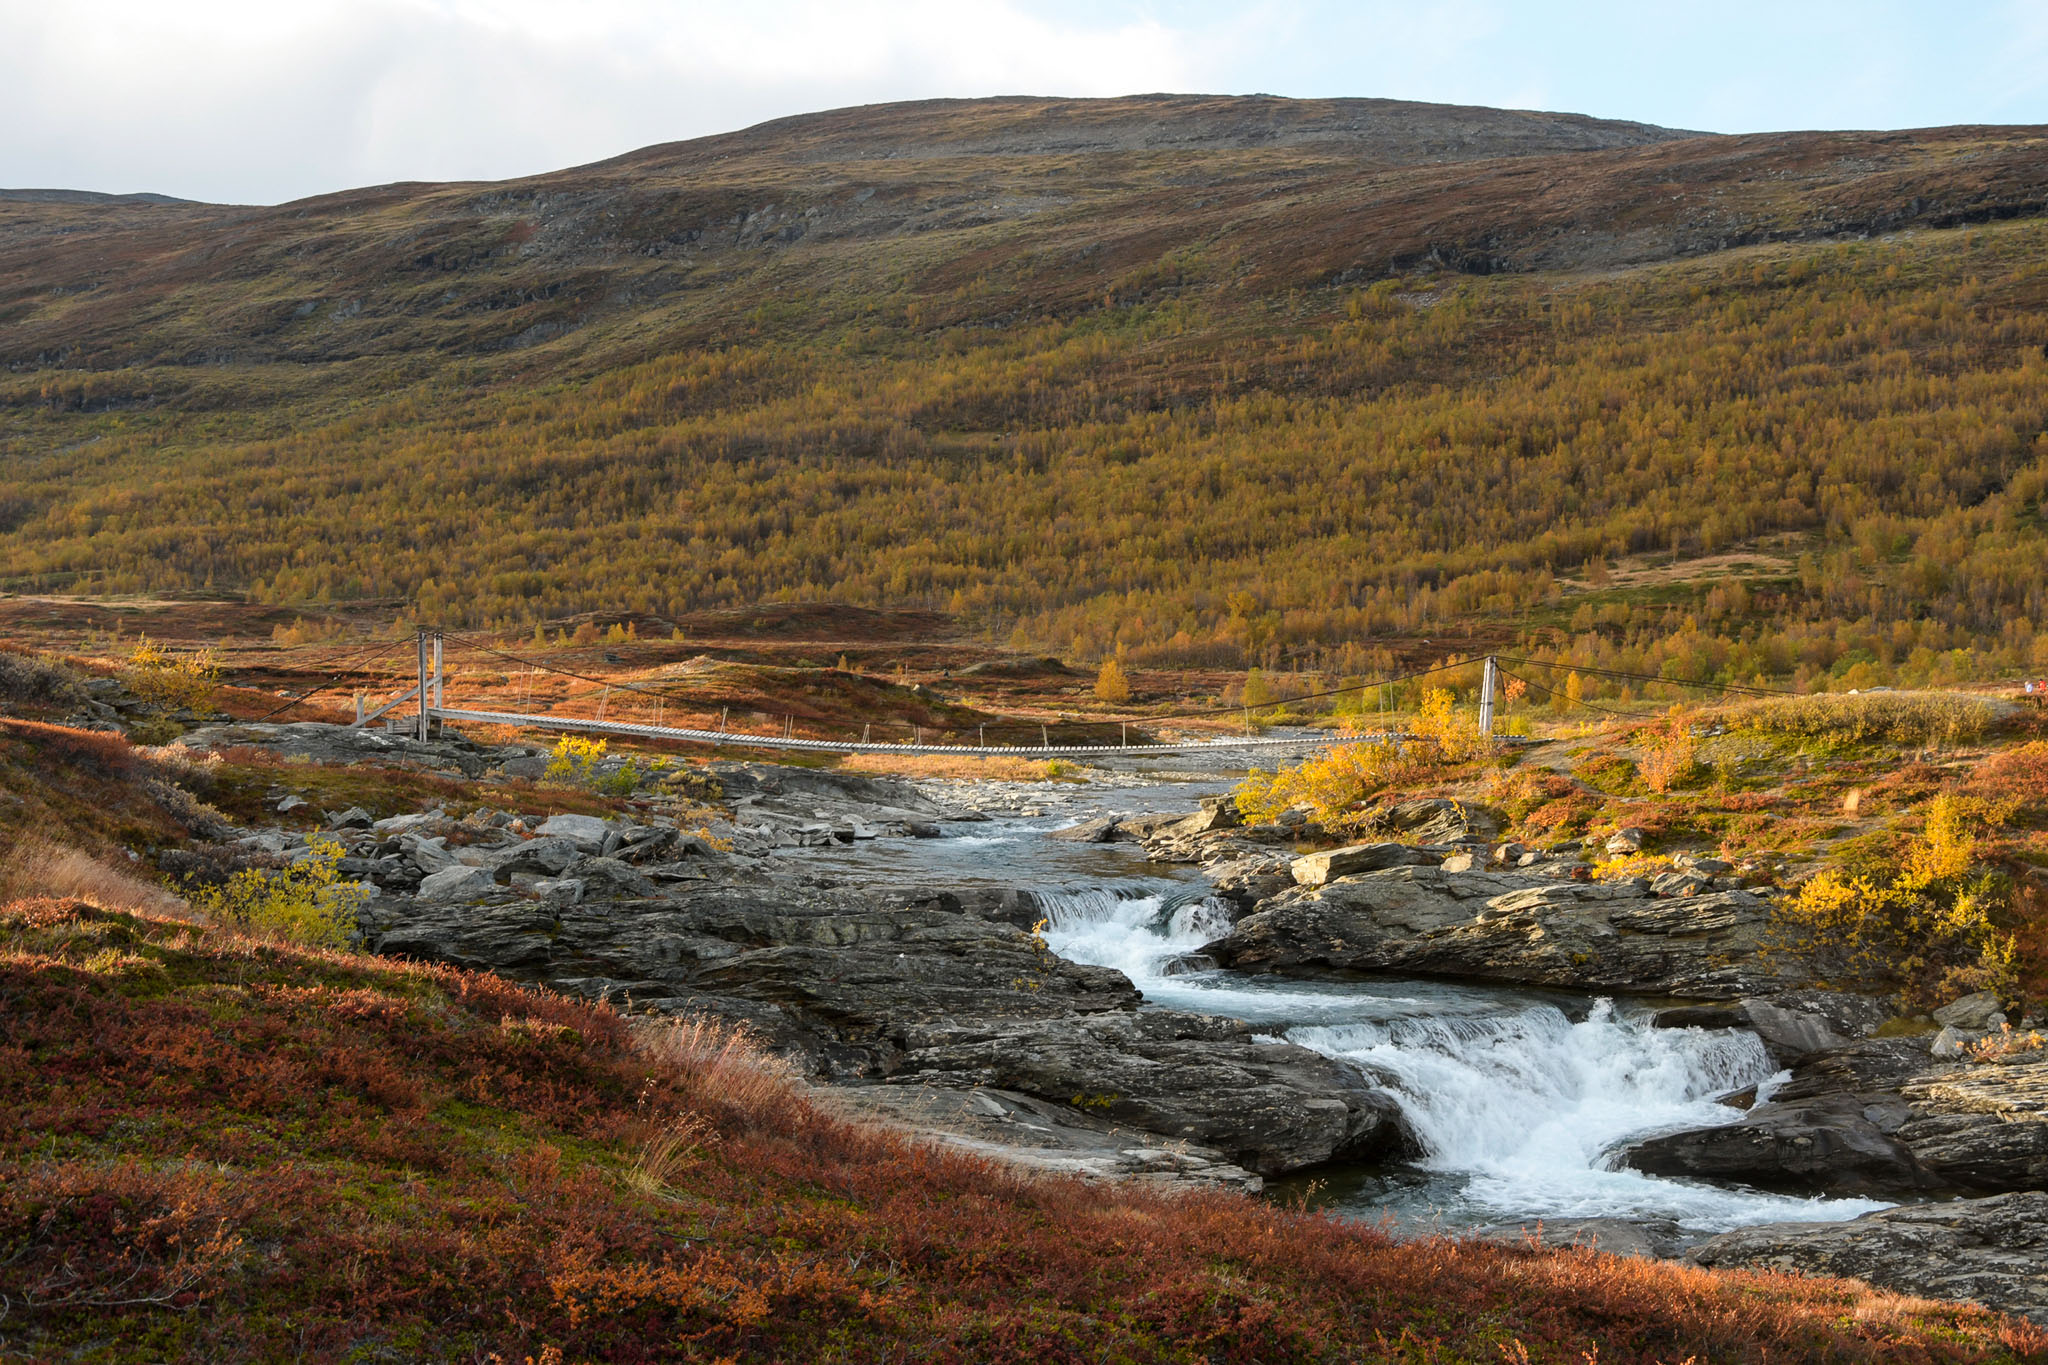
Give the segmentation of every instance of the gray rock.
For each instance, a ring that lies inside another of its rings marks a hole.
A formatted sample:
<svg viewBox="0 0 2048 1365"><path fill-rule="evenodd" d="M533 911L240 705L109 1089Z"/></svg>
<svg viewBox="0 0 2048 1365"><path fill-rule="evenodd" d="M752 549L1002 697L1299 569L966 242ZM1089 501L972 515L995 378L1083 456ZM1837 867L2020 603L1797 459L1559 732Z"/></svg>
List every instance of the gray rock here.
<svg viewBox="0 0 2048 1365"><path fill-rule="evenodd" d="M1290 858L1278 853L1264 853L1245 857L1209 868L1208 875L1217 895L1241 914L1248 911L1261 901L1294 885Z"/></svg>
<svg viewBox="0 0 2048 1365"><path fill-rule="evenodd" d="M1400 843L1385 842L1351 846L1309 854L1293 860L1290 866L1291 879L1299 886L1319 887L1337 878L1392 867L1430 863L1435 861Z"/></svg>
<svg viewBox="0 0 2048 1365"><path fill-rule="evenodd" d="M568 871L584 854L581 846L573 840L563 837L546 837L524 841L499 852L496 859L496 869L502 878L521 873L539 875L558 876Z"/></svg>
<svg viewBox="0 0 2048 1365"><path fill-rule="evenodd" d="M409 813L376 821L368 827L377 834L388 837L434 825L444 820L445 816L439 811Z"/></svg>
<svg viewBox="0 0 2048 1365"><path fill-rule="evenodd" d="M1993 1030L2006 1020L2005 1008L1999 996L1992 992L1979 992L1959 999L1932 1011L1932 1017L1937 1024L1979 1034Z"/></svg>
<svg viewBox="0 0 2048 1365"><path fill-rule="evenodd" d="M2027 1052L1990 1064L1970 1064L1912 1078L1899 1088L1912 1112L1897 1134L1921 1164L1948 1184L1965 1189L2001 1191L2048 1187L2048 1057Z"/></svg>
<svg viewBox="0 0 2048 1365"><path fill-rule="evenodd" d="M1508 872L1450 872L1438 867L1402 867L1343 878L1318 888L1301 887L1275 895L1204 951L1226 966L1261 972L1367 971L1482 978L1556 987L1718 999L1767 994L1786 983L1796 966L1759 955L1766 915L1762 902L1739 890L1668 901L1651 897L1640 882L1582 883Z"/></svg>
<svg viewBox="0 0 2048 1365"><path fill-rule="evenodd" d="M1056 840L1085 843L1105 843L1114 841L1122 834L1121 821L1115 817L1103 817L1051 832L1046 837Z"/></svg>
<svg viewBox="0 0 2048 1365"><path fill-rule="evenodd" d="M1706 1267L1771 1269L1858 1279L1881 1289L1918 1296L1971 1302L2048 1325L2048 1193L2026 1191L1973 1200L1912 1205L1875 1212L1848 1222L1771 1224L1720 1235L1690 1249L1689 1258Z"/></svg>
<svg viewBox="0 0 2048 1365"><path fill-rule="evenodd" d="M568 839L586 852L600 853L614 833L611 823L598 817L573 814L554 814L540 825L535 832L541 837Z"/></svg>
<svg viewBox="0 0 2048 1365"><path fill-rule="evenodd" d="M945 1025L912 1032L906 1066L916 1073L1058 1099L1117 1122L1214 1147L1247 1168L1267 1175L1335 1160L1380 1158L1405 1148L1396 1105L1348 1068L1301 1047L1257 1041L1240 1021L1168 1011L1098 1015L1071 1025L1024 1024L1003 1030Z"/></svg>
<svg viewBox="0 0 2048 1365"><path fill-rule="evenodd" d="M420 899L432 902L469 900L496 890L497 885L489 870L461 865L454 865L427 875L420 883L418 894Z"/></svg>
<svg viewBox="0 0 2048 1365"><path fill-rule="evenodd" d="M373 824L373 818L370 812L359 806L353 806L337 814L330 816L326 823L328 829L333 830L353 829L358 830L369 830Z"/></svg>
<svg viewBox="0 0 2048 1365"><path fill-rule="evenodd" d="M1662 874L1652 879L1650 885L1652 893L1661 897L1683 897L1696 895L1711 888L1714 878L1709 874L1696 869L1681 869Z"/></svg>
<svg viewBox="0 0 2048 1365"><path fill-rule="evenodd" d="M311 804L303 797L294 794L286 796L276 803L275 809L278 813L283 814L306 807Z"/></svg>
<svg viewBox="0 0 2048 1365"><path fill-rule="evenodd" d="M1366 819L1365 828L1398 834L1415 843L1455 843L1468 837L1487 843L1499 827L1499 821L1489 812L1446 798L1422 798L1395 803L1375 810Z"/></svg>
<svg viewBox="0 0 2048 1365"><path fill-rule="evenodd" d="M1618 830L1605 841L1604 848L1609 855L1627 855L1640 852L1644 845L1645 837L1642 829L1630 827Z"/></svg>
<svg viewBox="0 0 2048 1365"><path fill-rule="evenodd" d="M1810 1054L1836 1048L1870 1035L1890 1017L1890 1009L1880 1000L1848 993L1813 990L1781 993L1769 998L1754 998L1743 1001L1741 1008L1748 1023L1761 1037L1775 1059L1786 1065Z"/></svg>
<svg viewBox="0 0 2048 1365"><path fill-rule="evenodd" d="M1466 873L1481 865L1481 861L1478 856L1470 852L1460 852L1447 855L1440 865L1443 871L1449 873Z"/></svg>
<svg viewBox="0 0 2048 1365"><path fill-rule="evenodd" d="M1980 1035L1973 1032L1967 1032L1951 1025L1941 1029L1931 1044L1931 1056L1941 1060L1960 1060L1965 1054L1965 1045L1976 1040Z"/></svg>
<svg viewBox="0 0 2048 1365"><path fill-rule="evenodd" d="M651 897L657 894L657 884L649 877L627 864L614 858L593 857L580 859L568 869L569 875L585 884L587 896L598 895L617 897Z"/></svg>

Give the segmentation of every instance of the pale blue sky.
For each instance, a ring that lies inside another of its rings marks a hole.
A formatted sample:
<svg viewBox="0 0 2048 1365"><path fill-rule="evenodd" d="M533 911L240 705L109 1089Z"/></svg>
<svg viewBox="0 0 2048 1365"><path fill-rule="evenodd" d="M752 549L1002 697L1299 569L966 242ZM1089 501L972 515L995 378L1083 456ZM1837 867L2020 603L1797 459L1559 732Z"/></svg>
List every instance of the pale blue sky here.
<svg viewBox="0 0 2048 1365"><path fill-rule="evenodd" d="M263 203L396 179L501 178L591 161L647 144L724 131L785 114L884 100L1011 93L1100 95L1162 91L1374 96L1570 111L1713 131L1913 127L1953 123L2048 123L2048 3L1987 0L1950 3L1528 3L1523 0L1448 0L1444 3L1133 3L1128 0L787 0L756 7L636 0L0 0L0 186L59 186Z"/></svg>

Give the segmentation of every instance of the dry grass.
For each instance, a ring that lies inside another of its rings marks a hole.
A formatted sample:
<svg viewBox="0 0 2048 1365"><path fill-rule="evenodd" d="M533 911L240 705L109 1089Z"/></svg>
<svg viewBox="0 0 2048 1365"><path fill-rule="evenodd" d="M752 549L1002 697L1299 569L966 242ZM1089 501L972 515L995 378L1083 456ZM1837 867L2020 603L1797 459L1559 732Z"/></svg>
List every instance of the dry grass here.
<svg viewBox="0 0 2048 1365"><path fill-rule="evenodd" d="M1047 781L1059 775L1048 761L1001 757L954 757L947 755L918 755L856 754L848 757L841 766L843 770L915 778L1010 781Z"/></svg>
<svg viewBox="0 0 2048 1365"><path fill-rule="evenodd" d="M175 917L194 917L185 902L157 884L80 851L35 835L19 841L0 863L0 899L46 898L85 902L104 910Z"/></svg>
<svg viewBox="0 0 2048 1365"><path fill-rule="evenodd" d="M1929 692L1826 693L1795 697L1761 699L1732 708L1724 718L1731 727L1825 743L1857 743L1880 740L1903 745L1953 744L1981 738L2002 715L1998 703L1966 693Z"/></svg>
<svg viewBox="0 0 2048 1365"><path fill-rule="evenodd" d="M1439 1238L1397 1244L1373 1229L1209 1191L1168 1195L1031 1176L822 1113L739 1033L710 1019L634 1028L609 1011L484 975L254 941L238 934L44 900L0 907L0 1058L34 1056L35 1066L0 1066L0 1294L11 1307L0 1352L28 1359L414 1359L983 1361L1067 1365L1090 1361L1603 1361L2005 1362L2042 1357L2048 1336L1968 1307L1897 1299L1848 1282L1700 1269Z"/></svg>

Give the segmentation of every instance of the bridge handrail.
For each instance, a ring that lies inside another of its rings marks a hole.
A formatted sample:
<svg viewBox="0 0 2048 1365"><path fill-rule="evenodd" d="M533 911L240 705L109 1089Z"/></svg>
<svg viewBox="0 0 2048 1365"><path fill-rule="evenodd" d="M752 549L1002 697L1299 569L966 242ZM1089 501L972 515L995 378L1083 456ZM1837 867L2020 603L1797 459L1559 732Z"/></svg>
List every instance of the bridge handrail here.
<svg viewBox="0 0 2048 1365"><path fill-rule="evenodd" d="M425 713L436 719L568 730L744 747L832 753L939 754L962 756L1046 757L1121 754L1134 755L1316 746L1371 742L1399 742L1413 737L1396 731L1369 734L1231 738L1164 744L1128 745L1051 744L1034 746L953 745L802 739L714 730L677 728L629 722L493 711L429 707Z"/></svg>

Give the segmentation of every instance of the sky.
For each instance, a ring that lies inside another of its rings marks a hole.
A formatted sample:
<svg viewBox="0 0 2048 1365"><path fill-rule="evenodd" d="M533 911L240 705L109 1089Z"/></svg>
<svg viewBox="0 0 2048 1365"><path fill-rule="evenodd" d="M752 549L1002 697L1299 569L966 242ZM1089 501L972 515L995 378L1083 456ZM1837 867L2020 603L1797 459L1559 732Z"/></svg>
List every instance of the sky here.
<svg viewBox="0 0 2048 1365"><path fill-rule="evenodd" d="M222 202L267 203L395 180L500 179L586 163L647 145L731 130L785 115L873 102L1004 94L1102 96L1162 91L1380 97L1566 111L1717 132L2048 122L2048 5L2039 0L1788 0L1675 5L1652 0L1428 0L1303 3L1101 0L783 0L765 6L620 0L0 0L0 186L155 192Z"/></svg>

